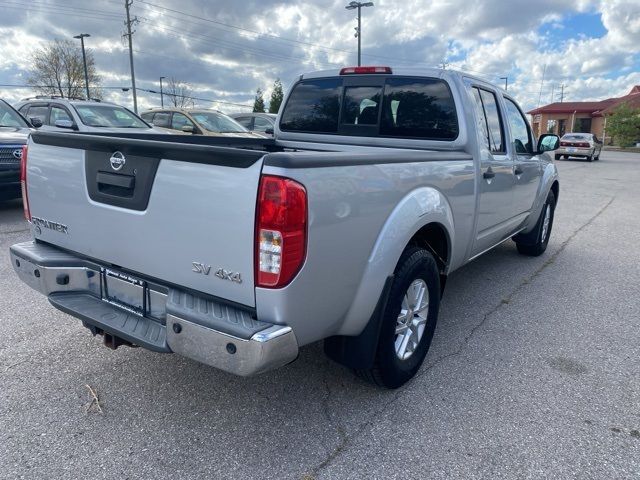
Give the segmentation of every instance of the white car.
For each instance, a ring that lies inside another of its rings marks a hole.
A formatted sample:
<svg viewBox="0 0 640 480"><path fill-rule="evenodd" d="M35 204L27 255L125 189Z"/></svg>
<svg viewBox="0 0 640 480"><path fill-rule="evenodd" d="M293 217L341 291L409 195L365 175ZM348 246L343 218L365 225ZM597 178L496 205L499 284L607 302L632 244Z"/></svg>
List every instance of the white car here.
<svg viewBox="0 0 640 480"><path fill-rule="evenodd" d="M160 134L166 134L167 132L153 127L133 112L126 108L113 103L94 100L86 100L39 96L20 101L13 106L27 118L36 118L42 121L42 130L57 131L104 132L117 133L122 132Z"/></svg>
<svg viewBox="0 0 640 480"><path fill-rule="evenodd" d="M594 134L588 133L569 133L562 136L560 140L560 147L555 153L555 159L574 157L583 157L590 161L599 160L603 144Z"/></svg>

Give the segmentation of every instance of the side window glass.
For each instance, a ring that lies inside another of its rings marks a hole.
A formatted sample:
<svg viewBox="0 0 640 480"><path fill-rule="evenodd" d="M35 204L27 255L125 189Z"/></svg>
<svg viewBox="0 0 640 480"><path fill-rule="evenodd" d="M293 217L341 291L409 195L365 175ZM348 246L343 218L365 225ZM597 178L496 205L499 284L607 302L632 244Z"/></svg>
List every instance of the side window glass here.
<svg viewBox="0 0 640 480"><path fill-rule="evenodd" d="M165 128L171 128L170 119L171 116L170 113L164 112L157 112L153 117L152 124L153 122L154 126Z"/></svg>
<svg viewBox="0 0 640 480"><path fill-rule="evenodd" d="M255 117L254 122L254 130L260 132L264 132L268 129L272 129L273 128L273 124L266 119L261 117Z"/></svg>
<svg viewBox="0 0 640 480"><path fill-rule="evenodd" d="M251 127L251 122L252 118L250 117L239 117L234 119L243 126L248 129L252 128Z"/></svg>
<svg viewBox="0 0 640 480"><path fill-rule="evenodd" d="M527 122L518 108L515 103L507 98L505 100L507 111L507 116L511 131L512 139L516 153L521 154L532 154L533 152L531 133Z"/></svg>
<svg viewBox="0 0 640 480"><path fill-rule="evenodd" d="M143 113L140 115L142 119L149 123L152 123L153 115L154 115L153 112L145 112L147 113Z"/></svg>
<svg viewBox="0 0 640 480"><path fill-rule="evenodd" d="M472 93L475 101L476 107L477 124L480 131L481 135L484 139L485 148L489 149L490 144L489 141L489 136L487 126L487 121L479 89L475 87L472 88Z"/></svg>
<svg viewBox="0 0 640 480"><path fill-rule="evenodd" d="M52 106L50 113L50 125L55 125L56 121L61 120L69 121L73 121L65 109L57 106Z"/></svg>
<svg viewBox="0 0 640 480"><path fill-rule="evenodd" d="M30 106L28 116L30 118L37 118L41 120L44 124L48 124L48 106Z"/></svg>
<svg viewBox="0 0 640 480"><path fill-rule="evenodd" d="M177 130L181 130L185 126L190 126L194 127L194 124L184 115L180 113L174 112L171 123L171 128Z"/></svg>
<svg viewBox="0 0 640 480"><path fill-rule="evenodd" d="M482 101L486 118L491 152L494 153L505 152L506 150L504 145L502 121L500 115L495 94L486 90L480 89L479 91Z"/></svg>
<svg viewBox="0 0 640 480"><path fill-rule="evenodd" d="M346 87L345 90L341 123L352 125L376 125L378 121L378 116L381 94L381 88L377 87Z"/></svg>

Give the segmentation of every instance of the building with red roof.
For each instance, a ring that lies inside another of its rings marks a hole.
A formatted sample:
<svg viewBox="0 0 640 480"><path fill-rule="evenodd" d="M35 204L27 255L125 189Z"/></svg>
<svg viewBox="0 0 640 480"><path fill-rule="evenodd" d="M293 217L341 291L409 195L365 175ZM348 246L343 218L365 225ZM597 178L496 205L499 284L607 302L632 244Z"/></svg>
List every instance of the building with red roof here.
<svg viewBox="0 0 640 480"><path fill-rule="evenodd" d="M534 109L528 112L531 116L533 129L536 135L544 133L554 133L561 136L567 133L577 132L584 133L593 133L600 139L605 138L605 143L609 143L610 138L606 136L606 122L607 116L611 115L616 107L624 103L633 108L640 108L640 85L635 85L627 95L617 98L611 98L599 101L575 102L557 102Z"/></svg>

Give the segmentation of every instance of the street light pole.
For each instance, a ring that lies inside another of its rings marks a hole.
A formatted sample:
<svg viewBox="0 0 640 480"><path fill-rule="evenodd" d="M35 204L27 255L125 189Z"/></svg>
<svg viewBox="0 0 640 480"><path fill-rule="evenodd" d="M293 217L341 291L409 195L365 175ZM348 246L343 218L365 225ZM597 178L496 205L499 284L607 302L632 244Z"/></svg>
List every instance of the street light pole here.
<svg viewBox="0 0 640 480"><path fill-rule="evenodd" d="M509 90L508 89L508 77L500 77L501 80L505 80L505 91Z"/></svg>
<svg viewBox="0 0 640 480"><path fill-rule="evenodd" d="M347 10L351 10L358 9L358 24L355 35L358 40L358 54L357 65L361 67L361 31L361 9L364 7L370 7L374 6L373 2L362 2L352 1L345 7Z"/></svg>
<svg viewBox="0 0 640 480"><path fill-rule="evenodd" d="M162 76L159 78L160 82L160 86L161 104L161 108L164 108L163 95L163 86L162 81L167 77L163 76Z"/></svg>
<svg viewBox="0 0 640 480"><path fill-rule="evenodd" d="M91 99L90 98L89 88L88 73L86 57L85 51L84 40L85 37L90 37L90 34L83 33L78 35L74 36L75 39L80 39L81 43L82 52L84 68L85 83L86 93L87 100Z"/></svg>

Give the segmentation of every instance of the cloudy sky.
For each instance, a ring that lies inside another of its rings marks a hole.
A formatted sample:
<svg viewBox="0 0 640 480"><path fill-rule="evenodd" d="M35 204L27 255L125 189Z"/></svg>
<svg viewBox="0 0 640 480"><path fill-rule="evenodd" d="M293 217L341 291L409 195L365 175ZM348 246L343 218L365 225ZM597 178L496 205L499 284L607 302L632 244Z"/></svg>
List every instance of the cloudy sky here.
<svg viewBox="0 0 640 480"><path fill-rule="evenodd" d="M623 95L640 82L640 0L374 0L375 6L363 10L363 65L434 66L442 64L477 75L499 84L501 77L509 76L509 87L526 109L560 99L560 85L564 84L564 101L599 99ZM272 0L134 0L130 11L139 19L134 36L135 69L138 88L159 90L158 77L175 77L190 83L196 96L228 103L196 102L200 106L215 106L226 112L242 109L234 104L250 105L258 86L269 92L275 78L281 78L286 87L299 73L356 64L355 13L344 9L347 0L284 1ZM31 52L55 38L70 39L80 33L91 33L86 45L93 50L104 87L117 87L107 90L107 98L131 107L131 95L116 88L130 85L129 59L123 38L125 13L124 0L0 0L0 85L21 85L25 85ZM27 88L0 86L0 96L11 102L34 93ZM159 105L159 95L139 92L139 108Z"/></svg>

